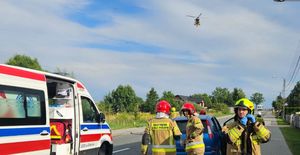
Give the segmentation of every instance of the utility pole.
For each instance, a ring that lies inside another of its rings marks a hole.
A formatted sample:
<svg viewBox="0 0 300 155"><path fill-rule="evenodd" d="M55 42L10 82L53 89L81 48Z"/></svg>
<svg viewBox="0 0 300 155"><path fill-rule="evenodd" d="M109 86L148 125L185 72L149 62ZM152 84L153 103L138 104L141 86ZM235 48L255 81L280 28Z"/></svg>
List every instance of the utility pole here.
<svg viewBox="0 0 300 155"><path fill-rule="evenodd" d="M286 85L286 81L284 77L283 80L283 85L282 94L282 98L285 98L285 93Z"/></svg>
<svg viewBox="0 0 300 155"><path fill-rule="evenodd" d="M286 107L284 106L287 106L287 103L285 103L285 97L286 83L286 79L283 77L280 78L282 78L283 82L283 87L281 93L280 91L280 96L281 96L284 102L282 106L282 118L285 120ZM272 78L279 78L281 77L273 76Z"/></svg>
<svg viewBox="0 0 300 155"><path fill-rule="evenodd" d="M283 116L282 116L285 121L286 108L287 104L288 103L284 103L286 102L285 97L286 82L285 78L281 78L283 79L283 83L282 96L284 102L283 105Z"/></svg>

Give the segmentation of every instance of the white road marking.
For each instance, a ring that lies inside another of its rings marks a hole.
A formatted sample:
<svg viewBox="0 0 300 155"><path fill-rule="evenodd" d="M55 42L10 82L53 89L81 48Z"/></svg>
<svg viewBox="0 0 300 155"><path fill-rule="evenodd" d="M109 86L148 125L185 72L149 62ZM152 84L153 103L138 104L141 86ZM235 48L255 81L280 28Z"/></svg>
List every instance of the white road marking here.
<svg viewBox="0 0 300 155"><path fill-rule="evenodd" d="M114 151L113 150L113 154L116 153L128 150L130 150L130 148L123 148L125 149L122 149Z"/></svg>

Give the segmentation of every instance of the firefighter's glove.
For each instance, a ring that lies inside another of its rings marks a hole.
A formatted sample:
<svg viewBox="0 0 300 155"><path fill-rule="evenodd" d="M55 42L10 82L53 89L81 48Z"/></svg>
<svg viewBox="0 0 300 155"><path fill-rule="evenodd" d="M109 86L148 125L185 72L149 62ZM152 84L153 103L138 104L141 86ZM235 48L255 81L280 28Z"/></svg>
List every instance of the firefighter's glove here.
<svg viewBox="0 0 300 155"><path fill-rule="evenodd" d="M255 117L251 114L247 114L246 117L253 123L257 122L256 121Z"/></svg>
<svg viewBox="0 0 300 155"><path fill-rule="evenodd" d="M248 119L246 116L240 119L240 123L245 126L246 126Z"/></svg>

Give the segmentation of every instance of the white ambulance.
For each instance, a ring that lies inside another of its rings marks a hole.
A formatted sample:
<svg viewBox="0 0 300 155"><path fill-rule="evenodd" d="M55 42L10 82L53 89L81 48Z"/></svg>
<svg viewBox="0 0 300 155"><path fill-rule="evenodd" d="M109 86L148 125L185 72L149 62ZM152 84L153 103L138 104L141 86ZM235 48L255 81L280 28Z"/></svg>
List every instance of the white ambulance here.
<svg viewBox="0 0 300 155"><path fill-rule="evenodd" d="M111 155L113 147L112 136L110 127L105 121L104 114L99 112L92 98L87 90L81 82L71 78L59 75L18 67L0 64L0 155L8 154L49 155L75 155L82 154Z"/></svg>

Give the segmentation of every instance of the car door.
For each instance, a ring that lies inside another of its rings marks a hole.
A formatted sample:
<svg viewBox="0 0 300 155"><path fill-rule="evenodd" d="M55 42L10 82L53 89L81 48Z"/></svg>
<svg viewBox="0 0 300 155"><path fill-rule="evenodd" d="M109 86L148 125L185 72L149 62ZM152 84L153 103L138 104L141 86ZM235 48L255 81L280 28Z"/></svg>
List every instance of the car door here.
<svg viewBox="0 0 300 155"><path fill-rule="evenodd" d="M218 138L217 137L218 147L221 151L223 155L225 152L223 151L226 151L226 146L224 132L223 134L222 129L218 120L214 117L212 117L212 120L214 124L215 129L214 130L214 131Z"/></svg>
<svg viewBox="0 0 300 155"><path fill-rule="evenodd" d="M99 141L101 137L100 130L102 129L98 121L97 123L98 112L95 106L95 105L91 99L87 97L82 96L80 97L81 109L80 129L80 153L87 154L98 154L100 143Z"/></svg>

